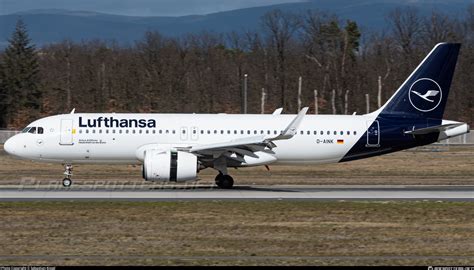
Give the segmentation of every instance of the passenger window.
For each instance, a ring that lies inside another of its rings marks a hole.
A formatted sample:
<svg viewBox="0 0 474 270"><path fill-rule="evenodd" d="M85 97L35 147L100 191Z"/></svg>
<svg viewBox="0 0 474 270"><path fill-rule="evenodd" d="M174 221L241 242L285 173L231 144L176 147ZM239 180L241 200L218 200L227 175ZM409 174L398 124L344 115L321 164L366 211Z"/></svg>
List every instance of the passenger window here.
<svg viewBox="0 0 474 270"><path fill-rule="evenodd" d="M337 135L337 131L334 131L334 135Z"/></svg>
<svg viewBox="0 0 474 270"><path fill-rule="evenodd" d="M79 130L79 134L82 134L82 130Z"/></svg>
<svg viewBox="0 0 474 270"><path fill-rule="evenodd" d="M85 133L88 134L89 132L88 128L87 130L86 128Z"/></svg>
<svg viewBox="0 0 474 270"><path fill-rule="evenodd" d="M106 132L104 133L109 134L109 130L108 129L104 131Z"/></svg>
<svg viewBox="0 0 474 270"><path fill-rule="evenodd" d="M309 131L307 131L307 135L310 135L312 133Z"/></svg>
<svg viewBox="0 0 474 270"><path fill-rule="evenodd" d="M356 135L357 135L357 131L354 131L353 134Z"/></svg>
<svg viewBox="0 0 474 270"><path fill-rule="evenodd" d="M324 135L324 131L320 131L320 135Z"/></svg>
<svg viewBox="0 0 474 270"><path fill-rule="evenodd" d="M330 135L330 131L327 131L327 135Z"/></svg>
<svg viewBox="0 0 474 270"><path fill-rule="evenodd" d="M102 134L102 130L100 128L99 133L100 134Z"/></svg>
<svg viewBox="0 0 474 270"><path fill-rule="evenodd" d="M340 131L340 135L344 135L344 132L342 131Z"/></svg>
<svg viewBox="0 0 474 270"><path fill-rule="evenodd" d="M129 134L129 130L126 130L125 133L128 134Z"/></svg>
<svg viewBox="0 0 474 270"><path fill-rule="evenodd" d="M350 131L347 131L347 135L350 135Z"/></svg>

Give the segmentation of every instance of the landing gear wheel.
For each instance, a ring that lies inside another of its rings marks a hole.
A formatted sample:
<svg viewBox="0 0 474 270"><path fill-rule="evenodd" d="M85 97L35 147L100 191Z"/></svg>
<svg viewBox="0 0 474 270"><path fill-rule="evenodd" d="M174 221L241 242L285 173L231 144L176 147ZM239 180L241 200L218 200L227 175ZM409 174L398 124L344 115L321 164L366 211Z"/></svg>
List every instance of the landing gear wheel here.
<svg viewBox="0 0 474 270"><path fill-rule="evenodd" d="M67 188L71 186L72 184L72 180L71 180L73 168L72 164L64 164L65 171L64 173L65 177L62 182L62 185Z"/></svg>
<svg viewBox="0 0 474 270"><path fill-rule="evenodd" d="M218 187L222 189L231 189L233 186L234 182L233 178L229 175L226 175L220 174L216 176L215 182Z"/></svg>
<svg viewBox="0 0 474 270"><path fill-rule="evenodd" d="M64 178L62 181L62 185L65 187L70 187L72 184L72 180L69 178Z"/></svg>

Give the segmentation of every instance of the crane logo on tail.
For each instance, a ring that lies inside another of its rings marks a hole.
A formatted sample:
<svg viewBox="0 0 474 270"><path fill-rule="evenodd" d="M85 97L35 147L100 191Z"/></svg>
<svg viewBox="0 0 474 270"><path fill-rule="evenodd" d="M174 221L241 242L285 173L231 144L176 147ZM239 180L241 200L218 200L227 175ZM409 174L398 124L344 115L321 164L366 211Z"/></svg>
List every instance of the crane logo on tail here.
<svg viewBox="0 0 474 270"><path fill-rule="evenodd" d="M429 97L433 97L437 96L440 92L441 91L433 90L428 90L426 94L423 95L416 91L411 91L415 94L419 96L423 99L429 102L434 102L434 100L429 99Z"/></svg>
<svg viewBox="0 0 474 270"><path fill-rule="evenodd" d="M437 82L431 79L427 78L421 78L414 82L410 88L409 93L409 100L412 106L416 109L422 112L428 112L432 111L438 107L441 102L442 98L442 92L441 88Z"/></svg>

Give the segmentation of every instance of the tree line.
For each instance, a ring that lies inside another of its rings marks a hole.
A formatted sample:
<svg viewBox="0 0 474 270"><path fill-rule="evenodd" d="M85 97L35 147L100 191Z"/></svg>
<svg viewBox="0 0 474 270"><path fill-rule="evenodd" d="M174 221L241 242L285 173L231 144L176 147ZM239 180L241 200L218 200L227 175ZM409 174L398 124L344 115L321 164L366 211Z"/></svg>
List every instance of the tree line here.
<svg viewBox="0 0 474 270"><path fill-rule="evenodd" d="M166 37L157 32L148 32L132 46L121 46L115 43L98 40L78 43L67 40L37 48L29 40L26 25L20 20L7 48L0 54L0 127L19 128L40 117L60 113L67 113L74 108L79 112L129 112L240 113L245 74L248 74L248 113L262 113L262 99L264 113L271 113L275 108L283 107L286 113L296 113L299 105L310 106L310 113L331 114L366 114L367 104L373 111L389 98L423 58L439 42L459 42L463 44L451 90L445 118L474 123L473 91L474 79L470 72L474 69L474 4L462 16L454 18L437 11L422 17L417 9L410 8L396 9L387 14L388 29L377 31L361 29L355 21L344 20L334 15L312 10L304 13L288 13L275 9L261 17L261 30L220 34L204 32L178 37ZM317 92L317 105L313 104Z"/></svg>

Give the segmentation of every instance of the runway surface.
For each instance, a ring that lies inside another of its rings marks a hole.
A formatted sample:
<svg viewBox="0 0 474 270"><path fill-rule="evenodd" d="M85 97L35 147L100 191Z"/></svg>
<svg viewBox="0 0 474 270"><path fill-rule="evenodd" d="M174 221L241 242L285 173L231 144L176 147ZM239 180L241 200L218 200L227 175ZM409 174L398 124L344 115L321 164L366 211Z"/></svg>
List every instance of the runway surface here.
<svg viewBox="0 0 474 270"><path fill-rule="evenodd" d="M87 201L112 201L116 200L129 201L181 201L204 200L313 200L317 201L358 200L374 200L381 201L404 200L465 201L474 201L474 186L349 186L317 186L285 185L259 186L237 186L230 190L223 190L210 186L192 185L194 186L167 186L151 187L147 186L115 188L87 186L76 186L72 188L34 186L30 187L14 186L0 186L0 201L53 201L58 200Z"/></svg>

